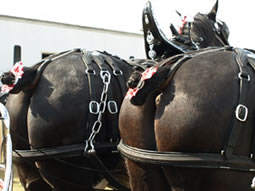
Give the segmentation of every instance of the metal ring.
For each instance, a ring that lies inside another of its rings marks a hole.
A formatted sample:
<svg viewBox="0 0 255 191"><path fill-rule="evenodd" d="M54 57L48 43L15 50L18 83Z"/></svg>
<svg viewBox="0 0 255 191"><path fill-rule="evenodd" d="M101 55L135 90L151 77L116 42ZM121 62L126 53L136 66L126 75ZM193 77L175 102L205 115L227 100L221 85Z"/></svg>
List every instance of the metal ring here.
<svg viewBox="0 0 255 191"><path fill-rule="evenodd" d="M113 74L116 76L120 75L124 75L123 74L122 70L113 70Z"/></svg>
<svg viewBox="0 0 255 191"><path fill-rule="evenodd" d="M245 73L240 72L239 71L238 76L240 80L243 79L248 79L246 80L250 81L250 75Z"/></svg>
<svg viewBox="0 0 255 191"><path fill-rule="evenodd" d="M235 114L237 119L242 122L246 121L248 114L248 108L244 105L240 104L236 107ZM239 115L241 114L240 111L244 111L244 115L242 116Z"/></svg>
<svg viewBox="0 0 255 191"><path fill-rule="evenodd" d="M89 69L87 68L85 71L86 74L91 74L95 75L96 74L95 70Z"/></svg>
<svg viewBox="0 0 255 191"><path fill-rule="evenodd" d="M118 113L118 107L116 101L108 101L108 109L109 113L114 114ZM111 107L112 105L113 107L114 108Z"/></svg>

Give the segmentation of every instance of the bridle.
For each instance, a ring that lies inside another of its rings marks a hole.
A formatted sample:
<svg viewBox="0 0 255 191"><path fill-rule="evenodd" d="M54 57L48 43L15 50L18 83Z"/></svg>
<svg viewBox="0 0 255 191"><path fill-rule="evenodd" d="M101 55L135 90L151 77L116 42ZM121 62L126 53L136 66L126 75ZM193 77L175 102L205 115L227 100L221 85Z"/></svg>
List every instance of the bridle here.
<svg viewBox="0 0 255 191"><path fill-rule="evenodd" d="M229 35L229 31L228 27L225 22L222 21L218 19L217 18L216 22L210 20L206 15L200 13L195 17L207 17L205 18L213 23L209 26L211 26L213 31L214 31L216 38L220 43L223 46L228 46L229 44L228 39ZM192 39L191 36L191 28L193 27L194 23L194 21L186 21L186 23L183 28L183 35L187 37L194 46L198 48L196 49L200 49L200 44L204 41L203 37L199 36L200 37L196 39Z"/></svg>
<svg viewBox="0 0 255 191"><path fill-rule="evenodd" d="M229 31L228 27L225 22L222 21L218 19L217 20L215 24L216 32L216 36L218 40L223 44L221 45L229 45L228 39L229 35Z"/></svg>

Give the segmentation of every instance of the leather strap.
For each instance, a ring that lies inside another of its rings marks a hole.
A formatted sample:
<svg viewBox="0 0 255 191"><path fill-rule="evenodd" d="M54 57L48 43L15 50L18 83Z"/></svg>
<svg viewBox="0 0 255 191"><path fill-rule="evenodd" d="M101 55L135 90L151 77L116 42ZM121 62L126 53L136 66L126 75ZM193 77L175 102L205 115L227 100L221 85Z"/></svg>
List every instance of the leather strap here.
<svg viewBox="0 0 255 191"><path fill-rule="evenodd" d="M71 157L84 156L84 150L85 144L72 144L74 145L69 145L43 149L25 150L17 150L17 149L13 151L13 160L19 160L22 158L26 160L36 161L41 160L43 160L51 158L66 158ZM116 149L117 143L102 142L100 143L95 143L95 148L97 152L97 154L102 154L106 152L111 153L118 153Z"/></svg>
<svg viewBox="0 0 255 191"><path fill-rule="evenodd" d="M131 160L142 163L158 165L167 166L181 167L194 168L203 168L220 169L224 169L242 171L255 171L255 164L252 159L247 157L232 155L231 159L227 160L221 155L217 153L194 153L172 152L164 152L156 151L141 149L127 145L121 140L117 148L123 156Z"/></svg>
<svg viewBox="0 0 255 191"><path fill-rule="evenodd" d="M97 116L92 112L97 111L97 106L93 101L97 102L99 100L97 100L98 98L96 88L96 82L97 78L96 76L97 74L94 66L93 65L93 58L90 51L83 50L82 53L82 59L86 67L85 72L87 74L88 78L88 86L90 94L89 109L88 113L87 128L86 126L88 136L90 135L91 129L93 125L94 121L96 121Z"/></svg>
<svg viewBox="0 0 255 191"><path fill-rule="evenodd" d="M116 62L112 61L114 60L108 56L105 56L104 54L105 61L109 64L113 71L113 73L118 79L119 85L121 89L122 95L123 99L124 98L127 90L127 87L124 85L126 84L123 76L123 71L119 69L118 64L117 66Z"/></svg>
<svg viewBox="0 0 255 191"><path fill-rule="evenodd" d="M239 99L238 103L236 107L234 118L234 123L232 128L226 145L225 146L223 155L228 159L231 157L238 141L239 136L242 129L245 126L247 118L248 112L248 107L246 102L250 78L248 71L247 57L245 52L240 49L235 49L236 54L237 52L236 60L238 64L240 72L239 71L238 77L240 81L239 95Z"/></svg>

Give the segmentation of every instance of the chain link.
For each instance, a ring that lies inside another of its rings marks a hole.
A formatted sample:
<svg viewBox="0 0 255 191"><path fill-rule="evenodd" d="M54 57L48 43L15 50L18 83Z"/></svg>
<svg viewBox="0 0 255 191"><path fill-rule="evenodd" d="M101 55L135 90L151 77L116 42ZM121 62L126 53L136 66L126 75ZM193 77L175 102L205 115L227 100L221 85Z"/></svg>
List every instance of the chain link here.
<svg viewBox="0 0 255 191"><path fill-rule="evenodd" d="M106 103L108 95L107 94L111 79L111 75L109 71L101 71L100 74L103 84L103 88L100 99L98 116L97 120L94 123L92 129L92 131L89 137L86 141L86 145L84 151L86 153L95 153L94 142L95 136L100 132L102 125L102 116L105 111L105 110L107 103Z"/></svg>

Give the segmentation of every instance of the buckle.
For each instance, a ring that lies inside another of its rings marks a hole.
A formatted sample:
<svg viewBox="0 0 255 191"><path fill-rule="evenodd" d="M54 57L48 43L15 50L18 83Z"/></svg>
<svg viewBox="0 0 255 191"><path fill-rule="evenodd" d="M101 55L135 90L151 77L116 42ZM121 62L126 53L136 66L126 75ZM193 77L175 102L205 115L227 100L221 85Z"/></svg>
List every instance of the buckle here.
<svg viewBox="0 0 255 191"><path fill-rule="evenodd" d="M122 70L113 70L113 74L116 76L120 75L124 75L123 74Z"/></svg>
<svg viewBox="0 0 255 191"><path fill-rule="evenodd" d="M90 101L89 106L89 112L93 114L98 114L100 109L100 104L99 106L98 102L94 101Z"/></svg>
<svg viewBox="0 0 255 191"><path fill-rule="evenodd" d="M88 69L88 67L85 71L86 74L91 74L95 75L96 74L95 70L91 69Z"/></svg>
<svg viewBox="0 0 255 191"><path fill-rule="evenodd" d="M108 101L108 109L109 113L114 114L118 113L118 109L116 101Z"/></svg>
<svg viewBox="0 0 255 191"><path fill-rule="evenodd" d="M242 122L246 121L248 114L248 108L244 105L240 104L236 107L235 114L237 119Z"/></svg>
<svg viewBox="0 0 255 191"><path fill-rule="evenodd" d="M250 75L246 73L239 72L238 75L238 76L240 80L245 79L248 81L250 81Z"/></svg>

